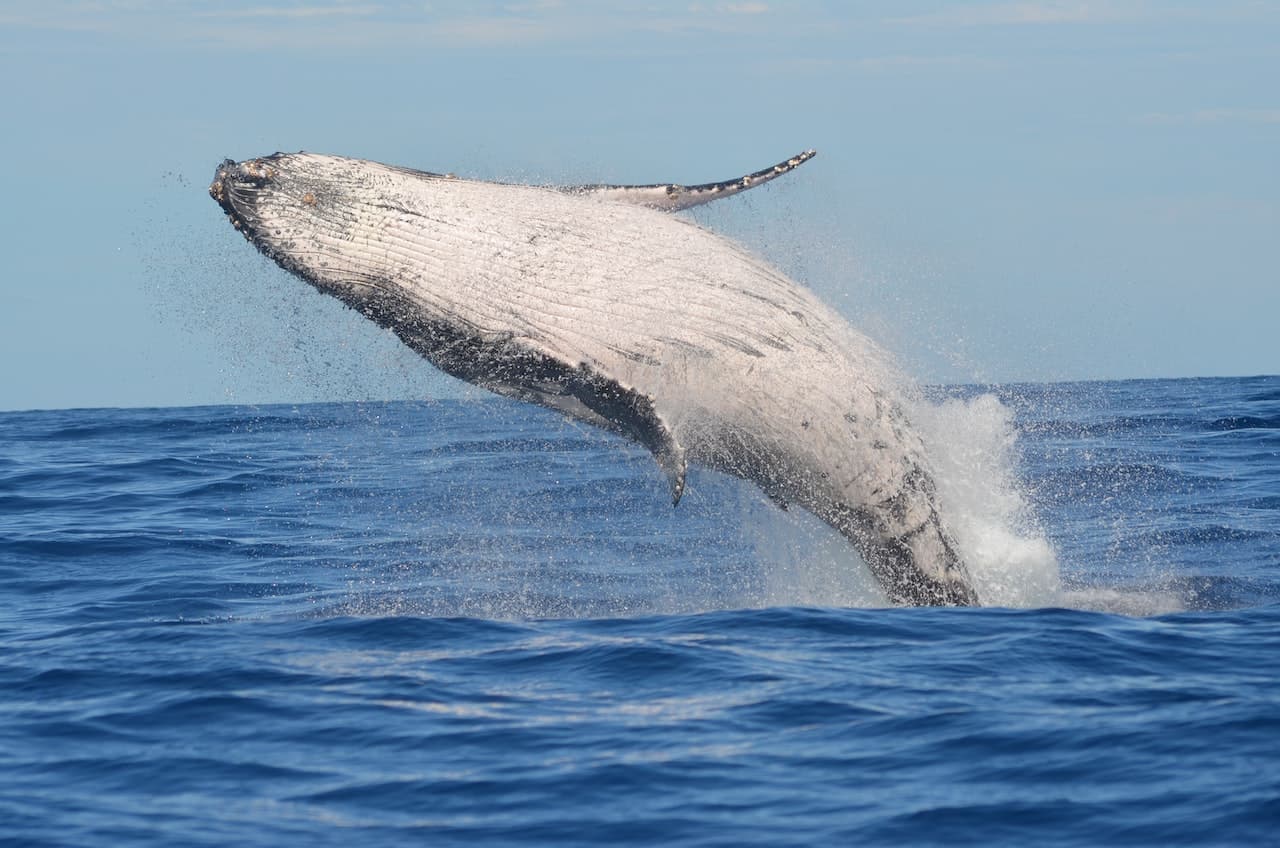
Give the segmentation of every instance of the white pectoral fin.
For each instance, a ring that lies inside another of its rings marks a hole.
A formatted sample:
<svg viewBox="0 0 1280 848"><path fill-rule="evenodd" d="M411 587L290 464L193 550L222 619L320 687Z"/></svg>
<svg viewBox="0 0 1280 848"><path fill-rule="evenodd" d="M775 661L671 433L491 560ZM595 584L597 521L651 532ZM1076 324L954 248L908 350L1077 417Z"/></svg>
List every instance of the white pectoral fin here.
<svg viewBox="0 0 1280 848"><path fill-rule="evenodd" d="M767 182L796 168L816 155L816 150L807 150L768 168L729 180L689 186L673 183L645 185L590 185L565 187L561 190L567 193L648 207L671 212L678 211L736 194Z"/></svg>

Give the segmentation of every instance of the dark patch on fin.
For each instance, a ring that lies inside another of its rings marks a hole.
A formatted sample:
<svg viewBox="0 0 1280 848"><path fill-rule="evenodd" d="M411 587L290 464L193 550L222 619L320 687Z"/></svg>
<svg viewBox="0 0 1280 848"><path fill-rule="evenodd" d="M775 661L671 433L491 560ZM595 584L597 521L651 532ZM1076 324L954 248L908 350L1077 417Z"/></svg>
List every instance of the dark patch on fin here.
<svg viewBox="0 0 1280 848"><path fill-rule="evenodd" d="M666 423L656 411L652 399L593 371L581 364L565 380L556 382L557 387L568 391L554 393L535 389L536 397L523 396L565 414L625 436L641 444L651 452L666 477L671 490L673 507L679 503L685 488L687 465L685 452Z"/></svg>
<svg viewBox="0 0 1280 848"><path fill-rule="evenodd" d="M502 394L509 394L556 410L564 414L630 438L648 449L667 478L671 490L673 506L678 504L685 487L687 464L685 452L670 428L657 411L651 397L631 389L583 364L573 367L540 355L541 362L537 379L520 381L513 385L486 386Z"/></svg>
<svg viewBox="0 0 1280 848"><path fill-rule="evenodd" d="M687 186L673 183L642 185L589 185L565 187L560 189L566 193L643 206L671 212L678 211L736 194L764 183L793 170L816 155L816 151L811 149L764 169L729 180Z"/></svg>
<svg viewBox="0 0 1280 848"><path fill-rule="evenodd" d="M653 454L670 485L673 505L678 503L685 489L687 465L685 451L655 407L653 399L582 363L575 365L537 351L509 334L489 334L464 324L425 319L412 301L391 289L381 289L374 295L349 304L383 327L391 329L407 345L448 374L504 396L548 407L564 415L629 438L645 447Z"/></svg>
<svg viewBox="0 0 1280 848"><path fill-rule="evenodd" d="M671 490L673 507L679 503L685 487L687 464L685 452L672 431L656 410L652 398L623 386L615 380L594 371L584 364L574 370L574 376L567 382L567 386L574 396L593 413L606 421L606 428L632 439L650 450L667 479Z"/></svg>
<svg viewBox="0 0 1280 848"><path fill-rule="evenodd" d="M666 476L670 487L673 507L678 505L685 488L687 467L687 462L683 448L677 443L671 433L664 426L663 431L664 440L658 448L650 448L660 468Z"/></svg>

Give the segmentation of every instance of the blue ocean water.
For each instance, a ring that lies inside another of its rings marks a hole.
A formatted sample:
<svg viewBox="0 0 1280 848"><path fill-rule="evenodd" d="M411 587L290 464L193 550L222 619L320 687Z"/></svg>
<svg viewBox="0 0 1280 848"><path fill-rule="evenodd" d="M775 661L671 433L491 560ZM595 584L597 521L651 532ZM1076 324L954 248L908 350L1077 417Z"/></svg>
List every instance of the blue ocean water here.
<svg viewBox="0 0 1280 848"><path fill-rule="evenodd" d="M956 438L938 481L958 513L987 596L1004 605L971 609L884 609L860 564L816 522L777 508L743 482L695 470L685 500L672 510L662 477L641 449L530 407L494 401L0 413L0 843L17 845L686 844L1276 844L1280 817L1280 377L953 388L934 392L932 429Z"/></svg>

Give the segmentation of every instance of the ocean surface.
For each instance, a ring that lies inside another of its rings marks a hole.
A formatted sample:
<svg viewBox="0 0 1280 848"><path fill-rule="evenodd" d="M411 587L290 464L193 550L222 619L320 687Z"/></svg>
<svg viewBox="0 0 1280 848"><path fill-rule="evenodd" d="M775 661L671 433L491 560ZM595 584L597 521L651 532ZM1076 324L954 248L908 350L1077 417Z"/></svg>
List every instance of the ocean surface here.
<svg viewBox="0 0 1280 848"><path fill-rule="evenodd" d="M799 510L782 511L745 482L695 469L683 501L673 510L662 475L642 449L535 408L499 401L51 411L0 413L0 845L282 845L1249 845L1280 844L1280 377L937 388L913 415L935 449L940 495L987 607L966 609L890 609L845 542Z"/></svg>

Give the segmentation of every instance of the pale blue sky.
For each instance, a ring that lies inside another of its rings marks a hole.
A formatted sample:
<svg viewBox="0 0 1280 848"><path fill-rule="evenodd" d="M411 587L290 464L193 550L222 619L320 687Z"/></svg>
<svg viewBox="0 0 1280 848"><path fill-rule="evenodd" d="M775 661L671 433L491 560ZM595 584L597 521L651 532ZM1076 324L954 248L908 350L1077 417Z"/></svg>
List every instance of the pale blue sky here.
<svg viewBox="0 0 1280 848"><path fill-rule="evenodd" d="M5 256L0 287L0 409L428 396L455 389L384 333L267 264L234 233L204 191L217 161L301 148L477 177L548 182L702 181L733 176L815 146L820 156L784 181L705 210L697 219L736 238L811 285L927 381L995 381L1280 373L1280 4L1269 2L634 2L192 2L8 0L0 9L0 224Z"/></svg>

